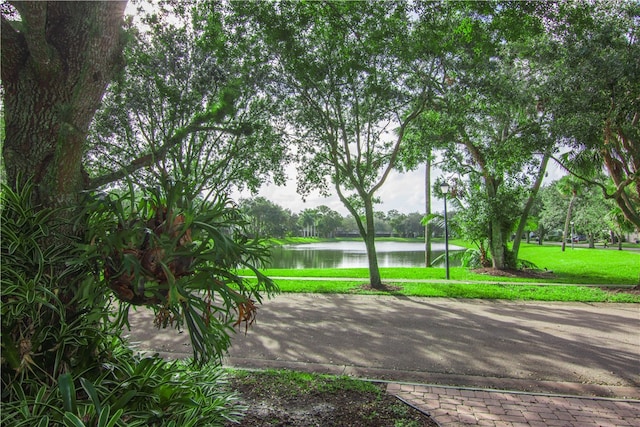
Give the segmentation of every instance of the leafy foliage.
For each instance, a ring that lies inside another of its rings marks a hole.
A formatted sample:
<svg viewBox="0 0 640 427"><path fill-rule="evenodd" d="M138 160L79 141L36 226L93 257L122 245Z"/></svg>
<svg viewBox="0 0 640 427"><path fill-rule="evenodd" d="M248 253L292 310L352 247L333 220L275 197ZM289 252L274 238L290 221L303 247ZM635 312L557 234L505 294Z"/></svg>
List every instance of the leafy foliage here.
<svg viewBox="0 0 640 427"><path fill-rule="evenodd" d="M640 228L640 125L640 102L636 94L640 92L640 65L637 60L640 54L639 31L639 21L640 7L637 2L580 2L564 4L549 14L550 22L555 22L549 29L554 33L550 63L550 90L549 105L554 115L554 131L571 149L563 156L557 160L572 173L600 187L606 197L614 200L629 221ZM609 187L601 174L605 170L615 184L614 188Z"/></svg>
<svg viewBox="0 0 640 427"><path fill-rule="evenodd" d="M451 24L454 30L445 38L447 47L442 94L435 108L422 114L402 155L404 167L411 168L433 155L432 150L439 149L443 151L439 167L455 180L458 193L453 195L459 203L461 232L464 238L476 241L483 246L487 242L494 268L515 268L514 255L507 246L516 224L526 222L527 209L522 206L525 192L536 193L535 176L541 178L553 145L545 126L546 118L538 101L544 89L544 78L537 63L531 55L530 46L538 41L542 21L534 15L530 15L527 6L512 5L508 7L489 2L479 3L453 3Z"/></svg>
<svg viewBox="0 0 640 427"><path fill-rule="evenodd" d="M257 197L250 199L242 199L239 204L241 210L251 221L250 231L252 236L259 237L272 237L283 238L291 228L291 221L292 215L290 211L286 210L262 197Z"/></svg>
<svg viewBox="0 0 640 427"><path fill-rule="evenodd" d="M87 240L92 243L84 248L90 252L101 274L100 278L123 303L120 307L120 322L126 324L129 305L152 305L156 314L155 324L159 327L187 328L193 345L195 362L202 363L222 357L229 344L229 332L233 323L239 325L244 322L247 327L252 323L257 309L254 303L262 301L261 290L271 294L277 290L276 285L256 268L267 259L268 253L258 240L249 240L245 232L247 223L241 213L224 198L209 202L193 200L185 196L181 183L167 183L164 189L143 189L137 194L131 191L124 196L108 195L94 198L89 208L91 228ZM237 268L249 268L260 278L256 284L250 284L233 272Z"/></svg>
<svg viewBox="0 0 640 427"><path fill-rule="evenodd" d="M70 371L80 372L95 369L95 360L106 356L109 350L104 344L112 332L107 321L110 310L106 288L94 286L91 275L80 263L71 263L70 260L81 259L84 255L66 240L57 239L61 224L50 221L54 214L52 209L44 209L33 203L33 184L27 184L18 191L2 185L2 200L1 245L2 251L1 276L2 322L2 368L3 400L16 398L14 386L21 388L23 393L35 397L41 385L52 387L59 376Z"/></svg>
<svg viewBox="0 0 640 427"><path fill-rule="evenodd" d="M34 394L29 394L21 383L12 384L12 390L18 398L7 402L3 399L1 420L3 425L25 426L67 426L71 427L88 426L106 427L117 426L172 426L222 425L227 421L237 421L246 409L238 403L235 394L227 391L226 376L220 366L206 365L197 369L183 361L168 362L156 357L138 357L117 339L112 343L113 357L104 362L102 371L97 376L82 372L75 375L68 373L60 375L55 385L43 386Z"/></svg>
<svg viewBox="0 0 640 427"><path fill-rule="evenodd" d="M139 28L132 25L128 28L129 41L124 50L127 64L119 78L111 84L93 123L87 145L86 165L92 176L91 189L114 181L133 178L148 185L167 177L183 181L191 193L227 194L234 188L257 190L261 184L271 178L280 183L284 179L281 165L287 158L287 147L277 119L279 104L270 99L268 93L258 87L259 78L250 65L244 65L231 54L233 47L225 38L220 15L214 10L206 17L192 15L192 7L186 7L178 2L167 2L153 12L139 17L145 27ZM201 25L216 26L216 36L202 34Z"/></svg>
<svg viewBox="0 0 640 427"><path fill-rule="evenodd" d="M275 291L274 284L254 267L266 256L260 243L246 240L242 234L244 220L237 210L220 201L214 203L196 202L182 196L180 185L146 191L138 199L133 191L124 196L104 195L91 197L76 220L78 238L74 241L58 236L59 228L66 232L74 224L60 224L52 219L54 212L33 203L33 184L16 191L4 185L2 189L2 294L2 424L22 426L43 425L83 426L146 425L168 426L205 424L220 425L224 419L236 419L240 412L231 395L221 391L221 378L217 365L205 362L219 360L228 346L231 323L250 325L263 290ZM155 357L141 359L124 346L120 337L131 303L155 304L158 326L188 327L194 348L194 360L199 367L179 362L169 363ZM236 267L248 268L258 276L257 282L248 283L233 272ZM133 256L147 244L154 255L155 268L147 264L149 258ZM134 287L127 292L122 286L128 274ZM117 304L111 291L122 300Z"/></svg>
<svg viewBox="0 0 640 427"><path fill-rule="evenodd" d="M605 198L601 191L595 186L586 183L573 177L565 177L551 184L544 189L541 196L542 205L541 220L546 227L552 230L562 230L566 223L574 222L574 232L579 235L585 235L589 241L590 247L594 246L595 241L604 238L610 228L622 234L620 226L628 233L634 229L613 201ZM565 239L569 239L570 231L564 231ZM611 186L615 185L611 182Z"/></svg>

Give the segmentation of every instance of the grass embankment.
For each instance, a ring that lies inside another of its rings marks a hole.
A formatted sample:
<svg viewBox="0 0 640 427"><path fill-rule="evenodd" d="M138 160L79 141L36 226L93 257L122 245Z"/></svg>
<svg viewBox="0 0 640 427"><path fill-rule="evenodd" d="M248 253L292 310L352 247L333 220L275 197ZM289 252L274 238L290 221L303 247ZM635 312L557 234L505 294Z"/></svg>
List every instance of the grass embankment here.
<svg viewBox="0 0 640 427"><path fill-rule="evenodd" d="M555 301L606 302L640 302L640 296L621 292L612 293L593 286L575 286L580 285L631 286L640 284L640 252L609 249L568 248L562 253L560 246L550 245L522 244L519 257L533 263L540 269L552 272L545 278L499 277L476 273L460 266L450 268L451 281L446 281L444 268L380 268L384 283L400 287L395 293L410 296ZM368 269L364 268L349 269L268 269L263 271L270 277L277 277L276 281L282 292L339 293L361 293L374 294L379 292L361 289L368 279ZM549 286L530 285L532 282L553 285ZM465 246L465 242L453 241L454 245Z"/></svg>

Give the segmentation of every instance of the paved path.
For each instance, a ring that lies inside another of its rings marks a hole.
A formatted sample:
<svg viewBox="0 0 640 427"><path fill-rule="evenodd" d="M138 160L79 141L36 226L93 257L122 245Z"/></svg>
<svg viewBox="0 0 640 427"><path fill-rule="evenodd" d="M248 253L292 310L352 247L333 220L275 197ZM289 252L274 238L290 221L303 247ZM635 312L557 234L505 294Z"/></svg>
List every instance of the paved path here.
<svg viewBox="0 0 640 427"><path fill-rule="evenodd" d="M442 426L469 426L467 425L512 427L518 426L609 427L640 426L640 400L632 401L628 400L558 395L551 395L436 386L428 385L410 385L397 383L388 385L387 391L397 396L406 402L428 413Z"/></svg>
<svg viewBox="0 0 640 427"><path fill-rule="evenodd" d="M390 391L432 415L443 426L468 425L512 426L525 425L555 425L574 426L597 425L640 425L640 306L635 304L550 303L349 295L283 294L260 307L257 321L247 334L241 333L235 337L226 365L254 368L273 367L352 375L391 381ZM186 333L179 335L172 331L153 331L150 313L141 312L132 317L133 339L143 349L157 351L168 357L185 357L191 352ZM615 400L599 400L592 397L607 397ZM595 424L585 423L589 416Z"/></svg>

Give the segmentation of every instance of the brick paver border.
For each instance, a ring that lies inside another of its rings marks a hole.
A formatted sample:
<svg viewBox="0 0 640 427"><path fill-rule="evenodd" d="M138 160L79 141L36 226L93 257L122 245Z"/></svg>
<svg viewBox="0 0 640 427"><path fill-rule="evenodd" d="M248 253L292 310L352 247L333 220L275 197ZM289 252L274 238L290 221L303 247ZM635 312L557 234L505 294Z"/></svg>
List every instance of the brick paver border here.
<svg viewBox="0 0 640 427"><path fill-rule="evenodd" d="M522 426L543 427L587 427L591 426L606 427L640 427L640 400L629 400L593 397L569 396L480 389L394 383L387 385L387 392L430 415L441 427L474 425L497 427L518 427Z"/></svg>

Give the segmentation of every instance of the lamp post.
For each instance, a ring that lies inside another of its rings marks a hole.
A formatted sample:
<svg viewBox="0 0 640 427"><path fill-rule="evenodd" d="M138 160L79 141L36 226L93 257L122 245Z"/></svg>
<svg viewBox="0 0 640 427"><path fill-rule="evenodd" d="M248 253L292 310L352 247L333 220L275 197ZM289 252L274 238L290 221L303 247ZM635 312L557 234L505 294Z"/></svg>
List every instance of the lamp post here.
<svg viewBox="0 0 640 427"><path fill-rule="evenodd" d="M574 248L574 238L575 234L574 229L574 221L572 221L570 222L571 228L571 246L573 250Z"/></svg>
<svg viewBox="0 0 640 427"><path fill-rule="evenodd" d="M446 279L448 280L450 279L449 268L448 239L447 213L447 195L449 191L449 186L445 181L439 186L444 196L444 220L445 242L445 259Z"/></svg>

